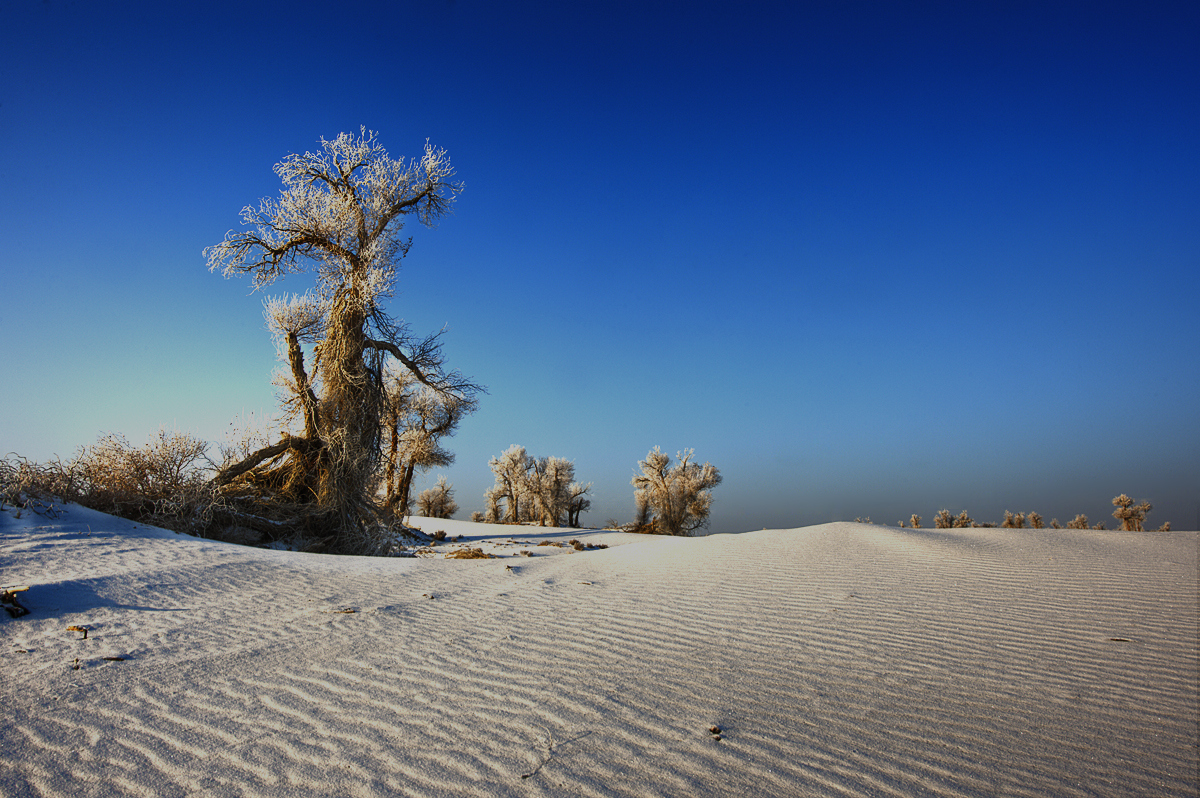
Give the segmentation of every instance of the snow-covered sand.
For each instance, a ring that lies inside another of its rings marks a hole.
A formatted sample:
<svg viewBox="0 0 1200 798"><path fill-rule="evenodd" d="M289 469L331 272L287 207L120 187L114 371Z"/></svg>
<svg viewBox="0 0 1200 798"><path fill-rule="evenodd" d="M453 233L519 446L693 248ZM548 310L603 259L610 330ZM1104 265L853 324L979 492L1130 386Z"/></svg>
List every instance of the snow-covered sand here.
<svg viewBox="0 0 1200 798"><path fill-rule="evenodd" d="M58 519L0 512L0 582L32 586L19 596L32 614L0 621L4 720L0 737L0 795L292 796L443 795L863 795L1196 796L1198 779L1197 534L980 529L910 530L847 523L687 539L424 521L425 530L507 542L482 546L501 555L487 560L348 558L253 549L189 538L73 507ZM581 551L536 543L572 538L610 548Z"/></svg>

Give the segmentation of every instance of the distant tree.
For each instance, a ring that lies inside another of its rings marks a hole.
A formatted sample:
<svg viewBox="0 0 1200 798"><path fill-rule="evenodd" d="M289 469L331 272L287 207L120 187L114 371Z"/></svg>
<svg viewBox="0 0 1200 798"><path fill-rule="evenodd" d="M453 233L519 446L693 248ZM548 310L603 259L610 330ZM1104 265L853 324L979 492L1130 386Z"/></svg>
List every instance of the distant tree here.
<svg viewBox="0 0 1200 798"><path fill-rule="evenodd" d="M342 134L332 141L321 140L321 152L290 155L274 167L285 186L280 196L243 209L242 220L249 229L229 232L224 241L204 250L211 270L220 270L226 276L248 274L257 290L285 275L312 271L318 286L312 298L285 303L275 333L285 341L296 413L303 417L303 434L283 433L279 441L221 469L213 483L221 490L307 507L306 530L333 537L335 550L364 552L379 544L365 533L377 517L374 489L379 465L386 393L383 377L385 361L390 356L430 389L468 403L481 388L454 371L445 371L438 333L420 339L386 313L381 303L393 294L397 267L412 243L400 234L405 217L413 216L428 227L449 211L460 189L444 150L426 145L424 156L408 163L389 158L372 133ZM311 342L315 356L311 370L305 366L301 344Z"/></svg>
<svg viewBox="0 0 1200 798"><path fill-rule="evenodd" d="M1113 517L1122 523L1121 529L1125 531L1143 531L1143 526L1146 516L1152 510L1152 506L1147 500L1137 505L1128 495L1122 494L1112 500L1113 505L1117 508L1113 513Z"/></svg>
<svg viewBox="0 0 1200 798"><path fill-rule="evenodd" d="M524 447L515 444L500 455L489 460L489 466L495 476L496 484L485 493L488 508L487 517L489 522L494 523L502 522L513 524L519 523L521 519L520 509L522 500L528 494L528 476L532 463ZM501 502L506 506L506 512L502 519L500 516Z"/></svg>
<svg viewBox="0 0 1200 798"><path fill-rule="evenodd" d="M637 526L642 529L669 535L688 535L707 524L712 502L712 489L721 483L722 478L718 470L708 462L701 465L692 462L695 450L685 450L678 453L678 463L671 467L671 458L656 447L638 465L642 473L633 476L632 484L635 489L635 504L637 508Z"/></svg>
<svg viewBox="0 0 1200 798"><path fill-rule="evenodd" d="M420 383L407 371L389 370L385 378L387 394L384 410L384 425L387 447L382 484L386 507L401 518L409 513L411 485L415 474L436 467L446 467L454 463L454 454L441 445L441 440L454 434L462 418L476 408L475 400L433 390Z"/></svg>
<svg viewBox="0 0 1200 798"><path fill-rule="evenodd" d="M573 482L568 489L568 499L567 508L568 518L567 525L571 527L579 527L581 513L591 510L591 500L587 497L591 492L592 483Z"/></svg>
<svg viewBox="0 0 1200 798"><path fill-rule="evenodd" d="M417 502L418 514L427 518L434 518L449 519L460 508L453 498L453 488L446 480L445 475L440 475L435 486L424 490L418 495Z"/></svg>
<svg viewBox="0 0 1200 798"><path fill-rule="evenodd" d="M485 494L487 508L485 519L491 523L532 521L544 526L559 527L566 520L573 525L577 524L579 514L590 508L590 501L584 497L591 491L591 484L575 482L575 468L573 462L559 457L530 457L523 446L513 445L499 456L491 458L489 465L497 481ZM501 506L506 509L502 517Z"/></svg>

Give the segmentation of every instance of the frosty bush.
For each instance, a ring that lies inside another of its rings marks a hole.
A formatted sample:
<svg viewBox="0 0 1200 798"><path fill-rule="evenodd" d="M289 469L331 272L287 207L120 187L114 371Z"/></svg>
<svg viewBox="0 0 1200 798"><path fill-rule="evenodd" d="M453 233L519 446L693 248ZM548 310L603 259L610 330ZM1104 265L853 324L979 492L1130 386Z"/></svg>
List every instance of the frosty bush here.
<svg viewBox="0 0 1200 798"><path fill-rule="evenodd" d="M1067 523L1067 529L1088 529L1089 520L1085 514L1078 514L1075 518Z"/></svg>
<svg viewBox="0 0 1200 798"><path fill-rule="evenodd" d="M685 450L677 454L678 463L671 467L671 458L656 447L638 465L641 472L633 477L637 515L635 530L670 535L687 535L707 525L712 502L712 489L723 481L719 471L707 461L702 466L693 462L694 450Z"/></svg>

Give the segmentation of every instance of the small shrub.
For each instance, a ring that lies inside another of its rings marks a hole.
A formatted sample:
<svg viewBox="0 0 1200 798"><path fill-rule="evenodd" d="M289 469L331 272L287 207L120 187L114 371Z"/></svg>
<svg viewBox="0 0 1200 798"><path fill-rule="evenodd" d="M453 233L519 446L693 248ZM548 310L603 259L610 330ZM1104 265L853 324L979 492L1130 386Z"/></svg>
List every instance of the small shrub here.
<svg viewBox="0 0 1200 798"><path fill-rule="evenodd" d="M1094 530L1106 530L1106 526L1103 522L1099 522L1091 527Z"/></svg>
<svg viewBox="0 0 1200 798"><path fill-rule="evenodd" d="M1171 526L1170 522L1165 522L1155 531L1164 532L1171 532Z"/></svg>
<svg viewBox="0 0 1200 798"><path fill-rule="evenodd" d="M975 525L974 519L970 518L966 511L964 509L959 515L954 518L953 525L954 528L968 528Z"/></svg>
<svg viewBox="0 0 1200 798"><path fill-rule="evenodd" d="M1089 520L1085 514L1078 514L1073 520L1068 522L1066 529L1088 529Z"/></svg>
<svg viewBox="0 0 1200 798"><path fill-rule="evenodd" d="M934 516L935 528L942 529L952 528L953 524L953 519L948 510L942 509Z"/></svg>
<svg viewBox="0 0 1200 798"><path fill-rule="evenodd" d="M1121 529L1125 531L1143 531L1143 526L1146 515L1151 511L1152 505L1147 501L1135 505L1134 500L1124 493L1111 500L1116 509L1113 513L1113 517L1122 522Z"/></svg>
<svg viewBox="0 0 1200 798"><path fill-rule="evenodd" d="M1055 517L1051 522L1050 527L1053 529L1062 529L1060 522Z"/></svg>
<svg viewBox="0 0 1200 798"><path fill-rule="evenodd" d="M1035 512L1029 512L1028 517L1030 527L1034 529L1043 529L1044 527L1043 519L1041 515Z"/></svg>
<svg viewBox="0 0 1200 798"><path fill-rule="evenodd" d="M473 512L470 517L470 520L475 523L484 523L486 518L483 512L478 510Z"/></svg>
<svg viewBox="0 0 1200 798"><path fill-rule="evenodd" d="M1025 515L1021 513L1014 514L1008 511L1005 511L1005 519L1002 525L1002 528L1009 528L1022 529L1025 525Z"/></svg>
<svg viewBox="0 0 1200 798"><path fill-rule="evenodd" d="M920 529L921 520L922 520L920 515L912 514L910 518L910 522L913 529Z"/></svg>

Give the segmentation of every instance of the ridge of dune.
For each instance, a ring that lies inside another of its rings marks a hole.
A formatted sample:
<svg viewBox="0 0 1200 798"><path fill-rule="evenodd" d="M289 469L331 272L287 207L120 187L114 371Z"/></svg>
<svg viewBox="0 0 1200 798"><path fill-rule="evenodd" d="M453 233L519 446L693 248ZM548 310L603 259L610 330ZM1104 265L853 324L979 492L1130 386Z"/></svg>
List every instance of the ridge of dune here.
<svg viewBox="0 0 1200 798"><path fill-rule="evenodd" d="M1198 783L1197 533L1123 533L1086 530L910 530L846 523L685 539L446 522L446 532L497 552L490 560L369 559L271 551L193 539L72 507L59 519L0 514L0 581L31 585L24 619L0 618L6 721L0 734L0 795L744 795L1196 795ZM604 550L578 551L536 543L571 538L608 544ZM88 625L88 640L65 629Z"/></svg>

